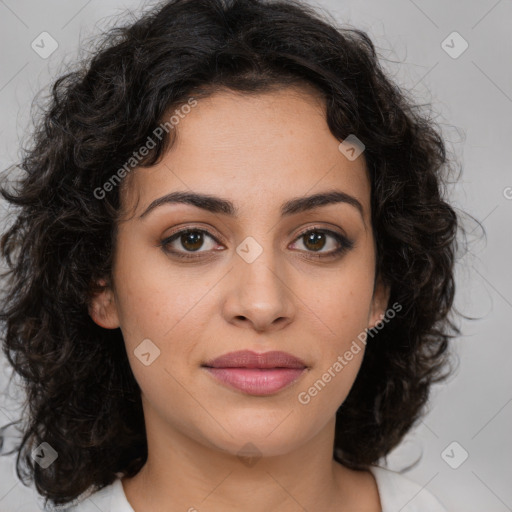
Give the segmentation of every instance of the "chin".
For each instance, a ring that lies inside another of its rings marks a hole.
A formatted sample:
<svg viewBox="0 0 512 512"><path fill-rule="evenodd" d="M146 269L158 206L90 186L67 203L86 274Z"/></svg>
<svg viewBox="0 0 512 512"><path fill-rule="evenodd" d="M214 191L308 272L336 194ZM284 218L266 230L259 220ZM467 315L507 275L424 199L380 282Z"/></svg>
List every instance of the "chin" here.
<svg viewBox="0 0 512 512"><path fill-rule="evenodd" d="M239 436L226 442L218 441L215 444L217 449L229 455L238 457L241 462L249 466L255 461L261 458L273 457L287 454L296 449L299 444L279 439L272 441L264 437L252 437L248 435L244 437Z"/></svg>
<svg viewBox="0 0 512 512"><path fill-rule="evenodd" d="M286 426L277 422L268 422L265 424L251 425L246 422L244 425L240 425L235 429L226 427L227 432L224 431L222 437L213 438L210 431L206 437L209 444L219 450L231 455L243 457L245 456L268 457L283 455L289 453L306 442L306 439L296 438L300 427L291 424ZM228 433L234 434L231 437Z"/></svg>

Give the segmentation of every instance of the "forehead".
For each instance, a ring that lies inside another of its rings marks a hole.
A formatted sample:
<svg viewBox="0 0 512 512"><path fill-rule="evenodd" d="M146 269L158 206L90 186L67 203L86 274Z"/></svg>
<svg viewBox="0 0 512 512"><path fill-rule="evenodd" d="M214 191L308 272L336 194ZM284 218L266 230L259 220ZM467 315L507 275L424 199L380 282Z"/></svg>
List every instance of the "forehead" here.
<svg viewBox="0 0 512 512"><path fill-rule="evenodd" d="M370 186L363 155L353 161L348 160L338 149L340 141L330 133L326 120L325 106L322 97L307 87L291 87L270 92L250 94L224 90L197 101L197 105L180 116L174 144L155 166L133 170L122 202L131 205L138 214L155 198L175 190L200 192L231 198L241 211L246 207L250 209L258 202L259 207L275 204L276 208L289 198L335 188L357 197L365 209L369 209Z"/></svg>

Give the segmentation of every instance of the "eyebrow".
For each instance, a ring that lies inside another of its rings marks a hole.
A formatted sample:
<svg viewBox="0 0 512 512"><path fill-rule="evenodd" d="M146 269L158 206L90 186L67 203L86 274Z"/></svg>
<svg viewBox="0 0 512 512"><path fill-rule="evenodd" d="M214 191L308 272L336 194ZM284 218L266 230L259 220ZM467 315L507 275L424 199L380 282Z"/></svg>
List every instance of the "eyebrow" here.
<svg viewBox="0 0 512 512"><path fill-rule="evenodd" d="M148 215L154 209L165 204L188 204L216 214L222 214L234 217L238 216L239 210L230 200L215 196L194 192L188 192L176 191L165 195L154 200L138 218L141 219ZM332 204L345 203L355 207L359 212L364 222L364 212L362 204L354 197L340 190L333 190L308 196L297 197L287 201L282 204L280 212L282 217L287 217L296 214L312 210L324 206Z"/></svg>

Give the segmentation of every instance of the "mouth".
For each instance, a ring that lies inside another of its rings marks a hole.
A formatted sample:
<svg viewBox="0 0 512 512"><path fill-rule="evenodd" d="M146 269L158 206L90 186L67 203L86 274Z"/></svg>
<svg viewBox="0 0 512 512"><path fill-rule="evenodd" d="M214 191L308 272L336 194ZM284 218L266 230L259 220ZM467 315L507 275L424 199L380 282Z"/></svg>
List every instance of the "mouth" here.
<svg viewBox="0 0 512 512"><path fill-rule="evenodd" d="M270 395L282 390L296 381L308 370L308 366L300 359L288 353L275 351L258 354L250 351L240 351L228 353L202 365L204 369L220 383L248 394L262 396Z"/></svg>

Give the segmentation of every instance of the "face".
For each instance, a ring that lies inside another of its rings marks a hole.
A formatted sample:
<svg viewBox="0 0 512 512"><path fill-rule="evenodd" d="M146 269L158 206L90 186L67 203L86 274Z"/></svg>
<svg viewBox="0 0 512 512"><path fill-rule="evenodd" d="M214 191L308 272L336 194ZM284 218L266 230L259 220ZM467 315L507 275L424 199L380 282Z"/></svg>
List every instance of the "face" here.
<svg viewBox="0 0 512 512"><path fill-rule="evenodd" d="M162 430L190 438L209 447L235 454L249 441L265 456L286 453L314 438L331 422L351 388L361 364L365 347L357 337L378 321L385 310L388 292L379 285L374 289L375 250L370 215L370 186L363 155L352 161L338 149L339 141L329 132L322 101L307 89L291 89L256 95L241 95L226 91L201 100L179 121L177 142L155 167L133 170L121 201L128 214L119 225L113 268L113 288L97 296L89 311L94 320L105 328L121 328L132 371L140 387L148 431L156 425ZM221 381L222 371L207 370L204 364L227 353L246 350L259 354L271 351L283 351L301 360L305 369L272 370L267 379L251 380L257 370L224 370L239 386ZM226 201L212 212L213 202L152 202L174 192L208 195ZM310 196L339 191L336 201L306 201ZM341 355L345 362L340 370L332 370ZM351 350L356 340L359 351ZM342 356L351 351L351 359Z"/></svg>

